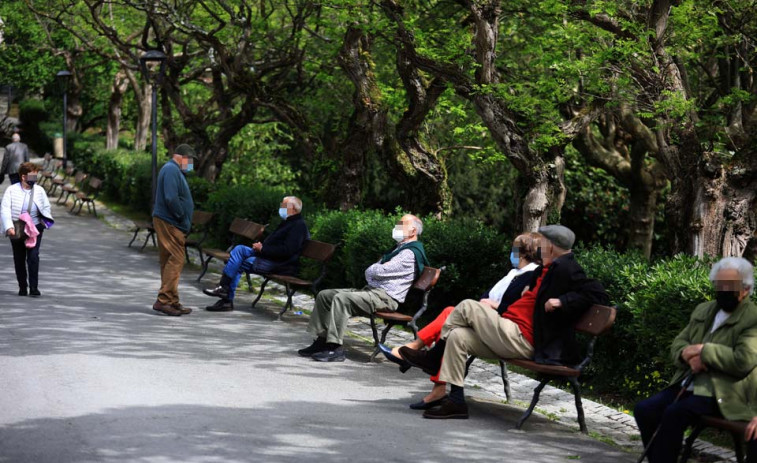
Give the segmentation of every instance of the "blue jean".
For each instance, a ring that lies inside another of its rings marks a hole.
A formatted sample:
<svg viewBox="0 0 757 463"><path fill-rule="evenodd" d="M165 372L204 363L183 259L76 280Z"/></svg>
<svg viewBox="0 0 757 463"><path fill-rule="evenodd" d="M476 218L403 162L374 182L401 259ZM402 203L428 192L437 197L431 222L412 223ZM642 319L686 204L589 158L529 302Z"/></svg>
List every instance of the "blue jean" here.
<svg viewBox="0 0 757 463"><path fill-rule="evenodd" d="M237 286L243 273L251 271L253 268L257 253L252 248L242 245L238 245L231 250L229 259L224 268L223 273L231 279L228 300L234 300Z"/></svg>
<svg viewBox="0 0 757 463"><path fill-rule="evenodd" d="M660 424L660 429L651 446L648 453L648 459L650 463L665 463L677 461L681 450L684 433L687 427L695 424L701 415L721 416L716 400L711 397L697 396L685 391L677 403L672 404L680 390L680 386L672 386L637 404L634 411L634 415L640 431L645 448L649 443L655 430Z"/></svg>

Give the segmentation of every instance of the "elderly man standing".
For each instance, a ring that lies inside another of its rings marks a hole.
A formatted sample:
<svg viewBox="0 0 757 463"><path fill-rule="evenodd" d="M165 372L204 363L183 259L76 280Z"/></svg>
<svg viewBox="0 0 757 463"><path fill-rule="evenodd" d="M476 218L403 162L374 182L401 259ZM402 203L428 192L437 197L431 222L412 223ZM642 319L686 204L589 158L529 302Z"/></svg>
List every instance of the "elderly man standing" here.
<svg viewBox="0 0 757 463"><path fill-rule="evenodd" d="M157 181L156 195L153 212L153 224L158 237L161 277L161 285L157 299L152 309L170 316L179 316L191 313L192 309L184 307L179 302L178 286L185 259L185 239L190 230L194 207L192 196L185 175L193 169L194 150L188 145L182 144L174 149L172 157L161 169Z"/></svg>
<svg viewBox="0 0 757 463"><path fill-rule="evenodd" d="M424 418L441 419L468 419L468 410L464 395L465 366L469 355L485 358L531 358L540 363L573 365L580 361L573 325L592 304L607 304L609 299L600 283L587 277L570 250L575 240L574 232L560 224L542 227L537 231L545 238L540 240L539 247L543 265L535 271L535 280L521 298L512 304L500 315L497 311L482 309L479 301L469 300L463 301L453 310L443 326L440 340L428 351L403 347L398 351L408 363L432 374L440 369L439 380L451 384L450 394L439 406L425 411Z"/></svg>
<svg viewBox="0 0 757 463"><path fill-rule="evenodd" d="M369 314L379 310L395 311L404 300L415 279L422 273L424 266L429 265L423 245L418 240L423 228L422 220L413 215L404 215L393 229L392 236L398 245L365 271L367 285L362 289L333 289L320 291L316 299L315 308L310 317L308 332L316 338L312 345L298 351L299 355L312 357L315 361L328 362L345 360L345 353L342 345L344 334L349 318L361 314Z"/></svg>
<svg viewBox="0 0 757 463"><path fill-rule="evenodd" d="M676 461L680 452L685 429L703 415L723 416L727 419L739 419L750 406L742 395L735 393L738 382L746 378L757 365L757 306L749 299L754 287L754 268L745 258L728 257L722 259L713 266L709 277L714 286L716 297L714 301L702 303L695 308L686 327L674 340L671 347L671 358L678 368L668 388L636 405L634 413L650 463ZM685 391L681 385L691 376L692 381L686 381ZM659 426L657 436L652 437Z"/></svg>
<svg viewBox="0 0 757 463"><path fill-rule="evenodd" d="M216 304L206 307L206 310L220 312L230 311L234 309L233 302L239 281L244 272L252 272L260 274L266 274L273 273L287 275L295 275L298 270L299 258L305 241L311 238L307 225L301 216L302 202L298 197L288 196L282 200L278 213L282 220L277 229L262 242L256 242L250 247L242 245L235 246L230 253L230 257L223 270L220 282L214 289L202 290L205 294L220 298Z"/></svg>
<svg viewBox="0 0 757 463"><path fill-rule="evenodd" d="M11 184L15 184L20 182L20 178L18 171L21 164L25 162L29 162L29 154L27 144L20 142L20 136L17 132L12 135L12 143L11 143L5 147L5 152L0 169L0 175L8 174ZM2 182L2 178L0 178L0 183Z"/></svg>

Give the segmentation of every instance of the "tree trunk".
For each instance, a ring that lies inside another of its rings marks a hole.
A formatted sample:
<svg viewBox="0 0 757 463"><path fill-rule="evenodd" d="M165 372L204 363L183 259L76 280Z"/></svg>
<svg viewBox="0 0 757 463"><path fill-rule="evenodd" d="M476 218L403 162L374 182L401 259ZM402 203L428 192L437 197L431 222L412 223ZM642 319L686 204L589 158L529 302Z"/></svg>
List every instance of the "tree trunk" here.
<svg viewBox="0 0 757 463"><path fill-rule="evenodd" d="M141 151L145 149L147 145L147 141L150 134L151 115L152 93L152 85L146 82L140 89L140 91L135 93L138 106L136 131L135 129L134 147L135 151Z"/></svg>
<svg viewBox="0 0 757 463"><path fill-rule="evenodd" d="M111 90L111 95L108 108L106 134L106 149L110 150L118 148L118 144L121 118L121 107L124 94L128 86L128 81L124 72L120 71L116 73Z"/></svg>
<svg viewBox="0 0 757 463"><path fill-rule="evenodd" d="M525 182L525 192L520 210L520 220L516 221L522 224L522 232L537 231L539 227L552 223L559 223L561 210L565 200L566 191L564 181L565 162L562 153L556 153L551 162L547 163L540 169L535 169L530 175L522 177Z"/></svg>

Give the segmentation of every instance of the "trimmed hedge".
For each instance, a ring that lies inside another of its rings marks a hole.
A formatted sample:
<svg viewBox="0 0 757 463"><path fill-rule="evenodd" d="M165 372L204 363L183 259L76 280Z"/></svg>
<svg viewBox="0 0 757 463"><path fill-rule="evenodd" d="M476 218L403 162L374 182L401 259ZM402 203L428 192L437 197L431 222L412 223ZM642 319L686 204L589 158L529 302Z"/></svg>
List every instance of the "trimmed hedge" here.
<svg viewBox="0 0 757 463"><path fill-rule="evenodd" d="M672 340L686 324L695 305L712 298L713 292L707 276L713 260L680 255L649 263L636 253L625 254L602 248L576 249L576 256L588 275L602 281L618 311L616 324L610 333L600 338L593 361L584 377L594 391L625 401L632 401L649 395L665 386L674 371L668 353ZM466 298L477 298L509 270L508 256L512 238L472 220L442 220L427 216L421 238L432 266L447 266L432 295L429 310L424 319L431 319L445 306L454 305ZM399 210L389 214L374 210L317 210L310 201L304 200L303 214L315 239L339 245L322 287L361 287L365 285L364 270L394 245L390 231L403 212ZM242 217L275 228L280 221L277 212L282 197L293 192L260 186L215 185L191 175L189 181L199 209L216 212L210 235L218 246L225 247L229 244L228 227L234 217ZM104 177L106 190L110 197L125 204L145 210L149 203L150 181L150 154L121 151L82 150L75 161L87 166L85 170ZM304 273L311 273L315 268L305 266Z"/></svg>

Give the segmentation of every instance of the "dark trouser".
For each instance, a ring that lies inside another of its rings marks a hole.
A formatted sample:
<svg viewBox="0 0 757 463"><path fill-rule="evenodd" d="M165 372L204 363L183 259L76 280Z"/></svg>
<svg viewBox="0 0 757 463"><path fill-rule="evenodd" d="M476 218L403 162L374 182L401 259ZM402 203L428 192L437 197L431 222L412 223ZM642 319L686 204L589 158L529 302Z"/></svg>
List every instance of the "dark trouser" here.
<svg viewBox="0 0 757 463"><path fill-rule="evenodd" d="M36 226L39 232L35 247L31 248L26 248L24 239L15 240L10 240L12 247L16 276L20 288L27 288L27 276L28 278L28 286L32 288L38 288L39 258L39 251L41 244L42 236L45 226L40 224ZM28 275L27 272L27 265L28 267Z"/></svg>
<svg viewBox="0 0 757 463"><path fill-rule="evenodd" d="M721 416L715 398L698 396L685 391L676 404L672 404L680 390L680 386L672 386L649 398L637 404L633 413L641 433L645 448L649 443L653 434L661 422L660 429L651 446L648 453L648 459L650 463L667 463L677 461L681 450L684 432L686 428L696 423L701 415Z"/></svg>
<svg viewBox="0 0 757 463"><path fill-rule="evenodd" d="M12 174L8 174L10 183L13 184L19 183L20 181L20 175L17 173L10 173Z"/></svg>
<svg viewBox="0 0 757 463"><path fill-rule="evenodd" d="M757 439L750 441L747 444L747 463L757 463Z"/></svg>

